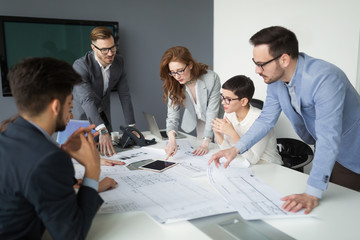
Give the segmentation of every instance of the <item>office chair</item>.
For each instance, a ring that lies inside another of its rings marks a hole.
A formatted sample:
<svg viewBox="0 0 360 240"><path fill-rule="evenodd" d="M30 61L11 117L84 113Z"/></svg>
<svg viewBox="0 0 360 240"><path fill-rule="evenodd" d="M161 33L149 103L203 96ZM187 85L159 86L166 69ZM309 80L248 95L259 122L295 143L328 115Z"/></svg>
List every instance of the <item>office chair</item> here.
<svg viewBox="0 0 360 240"><path fill-rule="evenodd" d="M250 102L250 104L254 107L261 109L263 108L263 106L264 102L262 100L256 99L252 99Z"/></svg>
<svg viewBox="0 0 360 240"><path fill-rule="evenodd" d="M299 140L290 138L278 138L277 141L277 147L280 155L281 155L283 163L283 166L302 172L304 171L304 166L305 166L310 163L313 159L313 152L309 145Z"/></svg>

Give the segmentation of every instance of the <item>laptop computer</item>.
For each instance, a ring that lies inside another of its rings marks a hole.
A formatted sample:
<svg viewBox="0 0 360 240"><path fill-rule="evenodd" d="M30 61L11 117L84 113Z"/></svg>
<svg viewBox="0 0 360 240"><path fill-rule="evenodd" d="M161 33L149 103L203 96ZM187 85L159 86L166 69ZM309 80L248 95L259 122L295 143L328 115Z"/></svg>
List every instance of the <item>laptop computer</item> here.
<svg viewBox="0 0 360 240"><path fill-rule="evenodd" d="M154 115L144 112L143 113L143 114L148 124L150 132L152 134L160 139L165 140L169 139L168 138L166 131L167 130L160 130L155 119ZM178 133L176 137L178 139L182 138L186 138L186 136L184 134Z"/></svg>

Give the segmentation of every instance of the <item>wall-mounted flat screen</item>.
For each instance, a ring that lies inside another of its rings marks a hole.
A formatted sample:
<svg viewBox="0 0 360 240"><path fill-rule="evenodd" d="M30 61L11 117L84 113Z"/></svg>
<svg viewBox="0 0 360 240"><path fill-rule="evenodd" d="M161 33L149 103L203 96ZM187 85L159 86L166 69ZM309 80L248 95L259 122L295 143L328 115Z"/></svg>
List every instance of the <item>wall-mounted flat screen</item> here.
<svg viewBox="0 0 360 240"><path fill-rule="evenodd" d="M51 57L64 60L71 64L78 58L84 55L86 52L91 50L90 43L90 33L93 28L97 26L107 26L113 31L115 43L118 43L118 22L100 21L79 20L36 18L4 16L0 16L0 62L2 85L2 90L3 96L11 96L10 85L6 76L10 68L24 58L29 57Z"/></svg>

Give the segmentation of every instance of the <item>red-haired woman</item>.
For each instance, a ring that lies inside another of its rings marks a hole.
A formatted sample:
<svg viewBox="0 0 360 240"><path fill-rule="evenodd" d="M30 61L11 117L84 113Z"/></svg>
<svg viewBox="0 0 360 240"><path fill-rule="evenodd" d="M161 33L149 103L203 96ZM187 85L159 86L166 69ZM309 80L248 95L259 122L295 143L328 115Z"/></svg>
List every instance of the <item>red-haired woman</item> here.
<svg viewBox="0 0 360 240"><path fill-rule="evenodd" d="M176 136L178 129L180 117L180 108L184 107L185 109L182 120L181 128L188 133L196 129L198 139L202 139L202 143L194 152L195 155L203 155L207 153L209 144L213 138L213 133L211 124L213 120L221 114L219 112L221 108L220 91L221 87L220 80L217 74L209 69L208 65L195 61L187 47L177 46L169 49L165 52L161 60L160 69L160 76L162 81L164 81L163 87L164 91L164 101L167 102L168 107L166 125L166 130L169 137L169 141L165 149L167 157L173 156L177 152Z"/></svg>

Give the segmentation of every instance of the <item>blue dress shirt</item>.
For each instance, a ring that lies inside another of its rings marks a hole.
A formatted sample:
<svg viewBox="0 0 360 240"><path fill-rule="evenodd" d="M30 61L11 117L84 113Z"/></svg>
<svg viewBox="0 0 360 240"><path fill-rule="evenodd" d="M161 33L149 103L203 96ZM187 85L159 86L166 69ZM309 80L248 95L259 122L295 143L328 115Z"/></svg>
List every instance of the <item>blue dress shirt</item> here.
<svg viewBox="0 0 360 240"><path fill-rule="evenodd" d="M360 174L360 97L342 70L332 64L322 60L313 58L300 52L295 71L289 84L294 93L290 93L288 88L284 82L280 81L269 84L267 88L267 97L261 114L249 130L234 146L242 153L246 151L270 131L275 125L282 110L290 121L299 137L308 144L317 143L307 188L305 192L321 199L322 193L327 187L335 161L352 171ZM290 94L295 95L296 99L291 101ZM296 104L295 109L292 104Z"/></svg>

